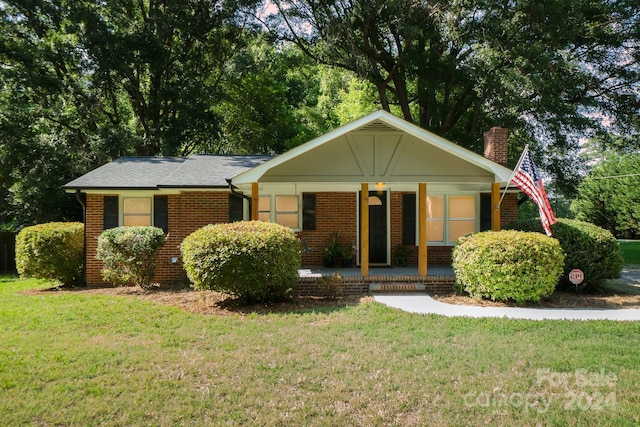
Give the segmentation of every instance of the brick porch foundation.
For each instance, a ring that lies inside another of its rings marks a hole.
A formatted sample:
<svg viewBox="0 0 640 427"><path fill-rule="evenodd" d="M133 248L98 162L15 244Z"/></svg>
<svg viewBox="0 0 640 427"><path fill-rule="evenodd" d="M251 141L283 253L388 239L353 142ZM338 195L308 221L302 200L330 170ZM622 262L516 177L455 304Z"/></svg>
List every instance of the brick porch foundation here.
<svg viewBox="0 0 640 427"><path fill-rule="evenodd" d="M392 292L423 291L434 294L451 293L455 282L455 276L425 276L427 277L390 275L388 276L342 276L339 284L332 285L335 286L334 292L342 296L367 294L371 291ZM293 293L297 296L323 296L330 292L327 288L326 281L327 276L322 277L301 277L297 287Z"/></svg>

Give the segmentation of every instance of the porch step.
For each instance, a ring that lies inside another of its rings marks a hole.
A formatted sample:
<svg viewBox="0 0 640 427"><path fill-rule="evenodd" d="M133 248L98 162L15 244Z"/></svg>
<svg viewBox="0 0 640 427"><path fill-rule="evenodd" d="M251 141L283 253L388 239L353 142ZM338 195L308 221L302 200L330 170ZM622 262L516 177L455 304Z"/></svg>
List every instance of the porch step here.
<svg viewBox="0 0 640 427"><path fill-rule="evenodd" d="M406 292L421 291L425 291L425 285L421 283L370 283L369 286L369 292Z"/></svg>

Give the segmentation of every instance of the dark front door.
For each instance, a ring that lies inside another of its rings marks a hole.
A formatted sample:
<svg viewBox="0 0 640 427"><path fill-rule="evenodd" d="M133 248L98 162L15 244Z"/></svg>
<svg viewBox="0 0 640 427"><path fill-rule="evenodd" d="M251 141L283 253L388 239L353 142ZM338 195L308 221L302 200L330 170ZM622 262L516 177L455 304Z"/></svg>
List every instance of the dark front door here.
<svg viewBox="0 0 640 427"><path fill-rule="evenodd" d="M369 193L369 260L370 264L387 264L387 202L386 193L383 192L379 193L374 191Z"/></svg>

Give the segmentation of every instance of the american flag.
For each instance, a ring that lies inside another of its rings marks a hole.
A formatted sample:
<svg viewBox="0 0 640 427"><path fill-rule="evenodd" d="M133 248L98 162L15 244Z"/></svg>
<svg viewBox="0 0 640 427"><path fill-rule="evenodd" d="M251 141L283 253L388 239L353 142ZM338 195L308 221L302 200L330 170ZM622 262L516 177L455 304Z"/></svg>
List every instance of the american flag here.
<svg viewBox="0 0 640 427"><path fill-rule="evenodd" d="M532 158L531 153L526 146L517 169L514 173L512 181L514 183L538 205L541 222L545 231L548 236L552 236L551 226L557 222L550 205L540 176Z"/></svg>

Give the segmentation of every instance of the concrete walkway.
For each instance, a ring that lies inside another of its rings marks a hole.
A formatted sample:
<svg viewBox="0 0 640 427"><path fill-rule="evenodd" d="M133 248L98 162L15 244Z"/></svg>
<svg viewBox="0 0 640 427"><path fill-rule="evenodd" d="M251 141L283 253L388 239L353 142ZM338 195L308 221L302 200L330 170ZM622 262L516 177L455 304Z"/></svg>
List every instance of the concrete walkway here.
<svg viewBox="0 0 640 427"><path fill-rule="evenodd" d="M486 307L454 305L440 302L423 293L424 294L407 294L397 295L375 294L374 298L377 302L412 313L429 314L436 314L451 317L463 316L476 318L485 317L503 317L517 319L544 320L551 319L559 320L563 319L570 320L607 320L630 321L640 320L640 309L587 309L526 308L508 307Z"/></svg>
<svg viewBox="0 0 640 427"><path fill-rule="evenodd" d="M574 309L542 308L492 307L466 306L448 304L434 300L428 294L409 294L394 295L386 294L375 294L374 297L377 302L412 313L429 314L436 314L451 317L462 316L478 318L483 317L489 317L538 320L559 320L563 319L570 320L601 320L634 321L640 321L640 309L604 309L578 308ZM640 271L624 269L620 279L634 286L640 286Z"/></svg>

